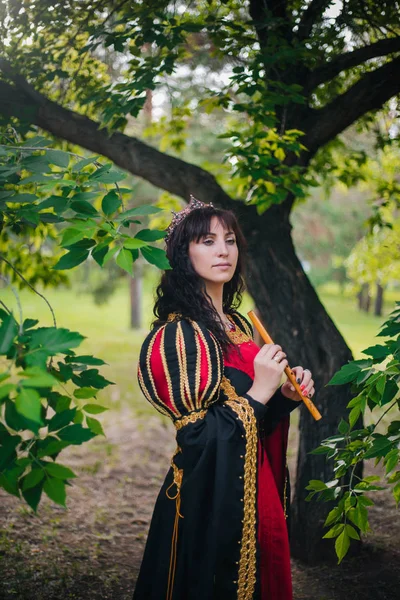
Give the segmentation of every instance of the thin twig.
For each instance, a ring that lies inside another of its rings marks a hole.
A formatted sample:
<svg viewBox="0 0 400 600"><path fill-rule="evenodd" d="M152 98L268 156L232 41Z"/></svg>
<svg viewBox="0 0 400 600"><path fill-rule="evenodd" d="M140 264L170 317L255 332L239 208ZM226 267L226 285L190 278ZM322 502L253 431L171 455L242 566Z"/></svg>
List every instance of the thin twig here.
<svg viewBox="0 0 400 600"><path fill-rule="evenodd" d="M3 275L0 274L0 279L1 279L9 286L13 293L16 299L19 312L20 319L19 326L19 335L23 335L23 317L22 308L17 290L16 289L11 283L9 279Z"/></svg>
<svg viewBox="0 0 400 600"><path fill-rule="evenodd" d="M57 327L56 319L54 311L46 297L44 296L33 287L24 277L14 266L10 261L0 254L0 260L2 260L11 267L14 272L27 284L29 288L44 300L48 306L51 312L53 320L54 327Z"/></svg>

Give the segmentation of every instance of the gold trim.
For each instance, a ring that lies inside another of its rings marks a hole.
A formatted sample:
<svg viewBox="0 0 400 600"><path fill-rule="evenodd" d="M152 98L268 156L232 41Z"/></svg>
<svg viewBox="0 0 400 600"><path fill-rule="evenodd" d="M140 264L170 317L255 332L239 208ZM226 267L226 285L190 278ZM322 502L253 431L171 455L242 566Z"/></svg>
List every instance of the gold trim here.
<svg viewBox="0 0 400 600"><path fill-rule="evenodd" d="M177 326L175 344L178 358L179 368L180 378L179 376L180 383L180 387L181 401L188 411L192 410L192 408L186 399L185 388L185 377L187 380L187 370L185 362L185 346L182 332L181 325L178 321Z"/></svg>
<svg viewBox="0 0 400 600"><path fill-rule="evenodd" d="M138 374L140 387L146 400L156 408L161 414L166 415L170 417L171 415L169 411L163 408L164 405L159 398L160 404L154 401L151 395L144 382L142 371L139 364L138 366Z"/></svg>
<svg viewBox="0 0 400 600"><path fill-rule="evenodd" d="M252 338L241 330L230 315L226 315L230 322L235 326L235 330L234 331L227 329L226 330L227 335L231 339L233 343L238 344L239 344L250 341Z"/></svg>
<svg viewBox="0 0 400 600"><path fill-rule="evenodd" d="M207 410L203 409L204 410L197 411L193 411L174 421L174 424L177 430L181 429L182 428L187 425L187 424L196 422L196 421L205 417L207 413Z"/></svg>
<svg viewBox="0 0 400 600"><path fill-rule="evenodd" d="M236 413L243 424L245 430L246 444L246 450L244 458L244 511L242 537L238 574L238 587L237 596L238 600L252 600L256 581L256 488L257 466L257 444L258 438L256 421L253 410L247 400L237 395L229 379L224 376L220 385L229 398L225 403Z"/></svg>
<svg viewBox="0 0 400 600"><path fill-rule="evenodd" d="M196 322L192 322L193 327L203 342L206 353L207 358L208 374L207 382L203 390L199 399L199 406L202 406L203 401L208 391L211 384L212 378L211 359L209 349L209 345L206 340L204 335L200 328Z"/></svg>
<svg viewBox="0 0 400 600"><path fill-rule="evenodd" d="M235 313L236 317L239 319L243 326L246 332L250 339L253 339L253 333L249 325L245 320L240 313L236 312ZM229 319L229 314L228 317Z"/></svg>

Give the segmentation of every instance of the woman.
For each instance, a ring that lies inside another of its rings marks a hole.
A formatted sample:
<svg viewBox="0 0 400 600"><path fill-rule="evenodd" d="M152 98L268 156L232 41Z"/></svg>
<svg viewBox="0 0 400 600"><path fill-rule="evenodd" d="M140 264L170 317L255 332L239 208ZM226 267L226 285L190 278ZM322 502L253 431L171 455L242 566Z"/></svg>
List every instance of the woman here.
<svg viewBox="0 0 400 600"><path fill-rule="evenodd" d="M285 520L290 496L287 476L286 453L289 413L299 404L300 398L289 381L279 387L284 369L287 365L286 355L278 345L266 344L261 349L253 342L250 323L236 311L244 288L242 276L245 241L233 213L215 208L191 197L190 204L173 218L166 237L167 254L172 268L164 273L157 291L153 328L143 343L138 368L138 379L145 397L161 412L171 417L177 430L177 448L156 503L134 596L134 600L291 600L292 593L288 534ZM292 369L305 394L313 396L314 390L311 372L299 366Z"/></svg>

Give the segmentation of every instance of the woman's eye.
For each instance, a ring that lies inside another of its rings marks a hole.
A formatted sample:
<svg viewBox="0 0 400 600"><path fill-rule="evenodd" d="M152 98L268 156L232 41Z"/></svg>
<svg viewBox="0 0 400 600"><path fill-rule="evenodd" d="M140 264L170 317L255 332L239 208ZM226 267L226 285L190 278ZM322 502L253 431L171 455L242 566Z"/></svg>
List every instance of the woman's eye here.
<svg viewBox="0 0 400 600"><path fill-rule="evenodd" d="M231 244L235 244L236 240L233 238L231 238L226 241Z"/></svg>
<svg viewBox="0 0 400 600"><path fill-rule="evenodd" d="M213 242L213 240L211 239L208 239L204 240L204 243L207 245L211 245Z"/></svg>

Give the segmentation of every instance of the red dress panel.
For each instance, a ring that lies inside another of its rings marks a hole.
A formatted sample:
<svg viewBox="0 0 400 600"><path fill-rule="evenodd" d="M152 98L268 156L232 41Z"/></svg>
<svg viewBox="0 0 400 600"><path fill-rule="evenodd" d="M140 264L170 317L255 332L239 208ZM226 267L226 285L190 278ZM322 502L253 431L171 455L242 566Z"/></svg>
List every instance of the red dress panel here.
<svg viewBox="0 0 400 600"><path fill-rule="evenodd" d="M258 443L258 473L257 477L258 491L257 509L258 513L258 538L260 553L260 566L261 600L292 600L292 589L289 542L282 501L284 494L286 467L286 454L288 434L289 417L285 417L270 435L260 437ZM254 359L260 348L252 340L240 344L241 357L236 351L231 351L224 359L224 365L244 371L254 381Z"/></svg>

